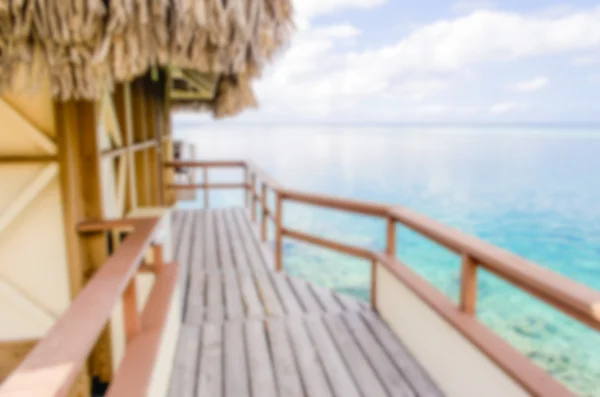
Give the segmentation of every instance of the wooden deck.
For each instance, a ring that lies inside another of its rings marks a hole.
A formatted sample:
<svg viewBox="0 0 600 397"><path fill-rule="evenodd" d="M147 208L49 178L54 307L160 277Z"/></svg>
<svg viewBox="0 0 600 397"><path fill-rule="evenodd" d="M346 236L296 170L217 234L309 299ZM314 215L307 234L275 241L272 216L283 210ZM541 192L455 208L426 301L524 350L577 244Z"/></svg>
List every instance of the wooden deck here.
<svg viewBox="0 0 600 397"><path fill-rule="evenodd" d="M387 327L365 303L275 271L270 251L259 239L246 210L240 209L179 211L174 214L174 234L176 257L182 268L184 311L170 390L170 397L263 397L280 396L284 397L421 396L442 396L441 392Z"/></svg>

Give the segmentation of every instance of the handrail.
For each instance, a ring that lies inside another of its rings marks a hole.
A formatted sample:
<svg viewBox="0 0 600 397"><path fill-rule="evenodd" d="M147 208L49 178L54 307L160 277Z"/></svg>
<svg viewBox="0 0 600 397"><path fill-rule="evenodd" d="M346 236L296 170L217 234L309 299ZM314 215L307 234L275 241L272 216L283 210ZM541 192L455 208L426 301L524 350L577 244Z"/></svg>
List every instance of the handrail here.
<svg viewBox="0 0 600 397"><path fill-rule="evenodd" d="M233 160L233 161L228 160L218 161L220 160L210 161L183 161L180 160L176 161L163 162L163 166L171 168L182 167L208 168L229 168L244 167L246 166L244 161Z"/></svg>
<svg viewBox="0 0 600 397"><path fill-rule="evenodd" d="M96 273L54 325L0 387L0 397L17 396L38 396L42 395L65 396L83 367L88 356L95 344L118 301L130 285L151 242L159 221L157 217L129 221L125 220L109 221L106 226L99 222L87 222L79 225L82 232L105 231L107 227L133 227L133 230L115 252Z"/></svg>
<svg viewBox="0 0 600 397"><path fill-rule="evenodd" d="M350 199L340 198L332 196L308 193L286 189L280 191L280 194L283 199L311 205L361 214L382 217L386 217L389 210L389 206L377 203Z"/></svg>
<svg viewBox="0 0 600 397"><path fill-rule="evenodd" d="M349 245L324 238L315 236L299 231L286 228L282 228L282 235L296 240L326 248L348 255L357 257L368 260L373 260L376 256L374 252L370 250Z"/></svg>
<svg viewBox="0 0 600 397"><path fill-rule="evenodd" d="M427 304L433 308L529 392L535 395L569 395L568 390L517 352L476 320L477 269L481 267L595 330L600 330L600 292L553 272L514 254L403 207L304 192L286 189L251 161L195 161L191 162L172 162L168 166L195 167L243 167L246 171L245 185L247 193L246 205L250 207L253 220L255 220L255 208L259 202L262 207L261 240L266 241L266 221L271 218L275 225L275 265L277 270L282 270L282 238L287 237L372 261L371 292L371 302L376 310L375 269L378 262L387 268L402 282L409 285ZM387 221L387 253L383 253L342 243L284 227L282 214L284 201L290 201L381 218ZM460 307L456 307L450 300L396 259L395 223L400 224L462 256ZM276 211L269 209L266 201L267 187L276 194ZM258 185L262 186L260 194L255 191Z"/></svg>
<svg viewBox="0 0 600 397"><path fill-rule="evenodd" d="M402 224L459 254L467 255L487 270L527 291L591 327L600 330L600 293L581 284L553 272L514 254L488 243L476 237L459 231L408 209L396 206L391 209L390 216Z"/></svg>

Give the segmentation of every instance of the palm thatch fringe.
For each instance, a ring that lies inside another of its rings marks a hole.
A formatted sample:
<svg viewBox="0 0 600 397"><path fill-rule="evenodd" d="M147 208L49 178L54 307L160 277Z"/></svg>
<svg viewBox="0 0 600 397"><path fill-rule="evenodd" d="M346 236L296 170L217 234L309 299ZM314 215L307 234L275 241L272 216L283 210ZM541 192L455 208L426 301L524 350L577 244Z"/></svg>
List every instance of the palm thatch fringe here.
<svg viewBox="0 0 600 397"><path fill-rule="evenodd" d="M264 65L288 39L293 29L291 0L33 0L0 0L0 90L14 86L18 72L25 68L32 77L32 85L42 72L50 78L53 94L62 100L75 99L93 100L99 98L108 83L128 81L146 73L152 67L173 66L208 73L224 74L214 105L223 104L218 114L231 114L234 109L256 104L250 86L250 79L259 76Z"/></svg>

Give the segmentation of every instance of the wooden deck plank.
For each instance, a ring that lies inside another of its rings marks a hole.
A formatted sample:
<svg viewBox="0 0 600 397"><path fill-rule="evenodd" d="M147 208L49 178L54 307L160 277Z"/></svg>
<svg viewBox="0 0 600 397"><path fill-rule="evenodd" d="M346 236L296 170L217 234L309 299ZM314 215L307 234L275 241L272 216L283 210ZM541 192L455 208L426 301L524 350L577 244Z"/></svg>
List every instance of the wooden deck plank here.
<svg viewBox="0 0 600 397"><path fill-rule="evenodd" d="M235 217L239 228L246 243L245 246L250 259L253 264L253 268L257 271L266 271L268 270L263 257L260 252L259 243L260 239L257 234L254 233L251 221L246 210L242 208L234 211Z"/></svg>
<svg viewBox="0 0 600 397"><path fill-rule="evenodd" d="M203 267L207 273L215 273L219 271L217 244L215 236L214 217L214 210L206 210L204 213L204 247L205 253Z"/></svg>
<svg viewBox="0 0 600 397"><path fill-rule="evenodd" d="M244 216L243 209L234 209L231 211L232 221L236 228L242 245L249 268L255 273L266 269L261 260L257 260L253 247L254 243L242 217Z"/></svg>
<svg viewBox="0 0 600 397"><path fill-rule="evenodd" d="M356 298L347 295L342 293L338 293L337 292L336 297L341 303L344 307L346 311L360 311L365 309L365 306L360 304L362 303Z"/></svg>
<svg viewBox="0 0 600 397"><path fill-rule="evenodd" d="M206 278L207 282L206 289L207 287L206 321L213 323L219 323L223 321L225 304L223 297L223 288L222 284L223 278L220 274L208 274Z"/></svg>
<svg viewBox="0 0 600 397"><path fill-rule="evenodd" d="M247 364L243 321L238 320L229 321L224 324L224 371L225 397L250 397L250 392L248 370Z"/></svg>
<svg viewBox="0 0 600 397"><path fill-rule="evenodd" d="M253 237L256 242L258 252L265 266L267 271L275 271L274 258L268 242L262 242L261 240L259 226L257 223L250 221L250 214L247 210L243 210L244 216L247 222L250 226L251 233Z"/></svg>
<svg viewBox="0 0 600 397"><path fill-rule="evenodd" d="M392 360L396 365L415 391L419 396L436 397L443 397L443 394L430 377L417 362L410 352L406 348L398 339L384 322L379 317L376 313L366 311L360 314L379 342Z"/></svg>
<svg viewBox="0 0 600 397"><path fill-rule="evenodd" d="M182 240L181 236L183 220L185 211L180 211L172 210L171 221L171 229L173 244L173 252L177 252L179 244Z"/></svg>
<svg viewBox="0 0 600 397"><path fill-rule="evenodd" d="M279 396L294 397L303 397L304 395L298 369L296 366L295 360L287 333L287 329L284 318L278 317L271 317L267 322L269 339L273 356L273 362L274 370L277 382Z"/></svg>
<svg viewBox="0 0 600 397"><path fill-rule="evenodd" d="M305 322L322 362L330 383L337 397L360 397L360 394L354 383L354 381L336 347L324 325L321 316L313 316L306 317Z"/></svg>
<svg viewBox="0 0 600 397"><path fill-rule="evenodd" d="M196 326L183 325L180 329L174 362L172 369L169 394L170 397L196 397L197 359L200 351L201 333L201 328Z"/></svg>
<svg viewBox="0 0 600 397"><path fill-rule="evenodd" d="M390 394L394 396L400 396L413 397L415 394L405 378L395 366L369 330L358 313L348 312L344 318L355 339L365 353L369 361Z"/></svg>
<svg viewBox="0 0 600 397"><path fill-rule="evenodd" d="M228 210L223 209L215 210L216 237L217 239L220 266L222 271L233 271L235 268L231 251L230 239L226 231L225 220L224 213Z"/></svg>
<svg viewBox="0 0 600 397"><path fill-rule="evenodd" d="M288 280L288 276L283 273L275 273L271 275L274 285L285 308L286 313L292 315L301 314L303 310L302 306L296 295L292 289L291 285Z"/></svg>
<svg viewBox="0 0 600 397"><path fill-rule="evenodd" d="M251 265L255 272L255 276L259 293L264 305L266 313L270 315L284 315L284 310L282 304L273 284L271 277L267 272L265 263L257 245L258 237L252 233L251 225L244 209L235 211L235 216L237 224L245 242L245 246Z"/></svg>
<svg viewBox="0 0 600 397"><path fill-rule="evenodd" d="M187 304L187 299L186 299L191 263L192 235L195 217L193 212L187 211L179 213L178 230L173 232L178 232L175 242L174 259L179 265L180 270L179 289L182 296L183 305L182 312L184 316Z"/></svg>
<svg viewBox="0 0 600 397"><path fill-rule="evenodd" d="M312 292L305 281L291 276L288 279L289 283L296 294L303 307L305 312L322 312L322 308L314 296Z"/></svg>
<svg viewBox="0 0 600 397"><path fill-rule="evenodd" d="M250 272L250 267L249 262L238 227L237 226L232 209L228 209L225 213L225 217L228 234L231 240L232 255L237 271L241 273L246 273Z"/></svg>
<svg viewBox="0 0 600 397"><path fill-rule="evenodd" d="M214 324L206 324L203 328L203 336L200 360L198 371L198 396L222 396L222 361L223 357L222 340L222 326Z"/></svg>
<svg viewBox="0 0 600 397"><path fill-rule="evenodd" d="M262 304L259 298L255 283L254 277L250 274L240 274L239 279L242 297L246 311L247 315L250 317L258 317L264 315L264 309Z"/></svg>
<svg viewBox="0 0 600 397"><path fill-rule="evenodd" d="M271 278L265 271L255 273L255 276L257 291L264 306L265 314L273 316L280 316L284 314L284 310L279 298L273 286Z"/></svg>
<svg viewBox="0 0 600 397"><path fill-rule="evenodd" d="M234 271L227 271L223 273L223 280L226 311L226 319L236 319L244 317L245 313L244 304L242 300L242 296L240 290L240 286L238 280L238 274Z"/></svg>
<svg viewBox="0 0 600 397"><path fill-rule="evenodd" d="M344 308L341 304L336 298L334 292L326 288L313 284L308 283L309 288L311 288L316 298L325 311L331 313L338 313L344 311Z"/></svg>
<svg viewBox="0 0 600 397"><path fill-rule="evenodd" d="M189 280L188 283L185 316L185 323L201 325L204 319L205 303L205 287L206 281L203 266L205 250L204 249L204 211L195 211L193 215L191 227L192 232L190 236L191 245L190 250Z"/></svg>
<svg viewBox="0 0 600 397"><path fill-rule="evenodd" d="M253 396L268 397L273 397L277 396L276 391L275 379L273 374L273 370L266 338L265 329L262 321L252 320L246 321L246 331L248 354L248 360L250 375L251 390Z"/></svg>
<svg viewBox="0 0 600 397"><path fill-rule="evenodd" d="M322 364L317 353L315 346L309 337L302 317L294 316L287 318L287 323L290 336L290 340L297 359L299 371L304 385L307 397L334 397L322 367Z"/></svg>
<svg viewBox="0 0 600 397"><path fill-rule="evenodd" d="M339 351L343 357L348 368L361 391L363 396L376 397L386 397L387 393L380 382L363 353L355 341L341 316L335 315L325 315L324 320L337 346Z"/></svg>

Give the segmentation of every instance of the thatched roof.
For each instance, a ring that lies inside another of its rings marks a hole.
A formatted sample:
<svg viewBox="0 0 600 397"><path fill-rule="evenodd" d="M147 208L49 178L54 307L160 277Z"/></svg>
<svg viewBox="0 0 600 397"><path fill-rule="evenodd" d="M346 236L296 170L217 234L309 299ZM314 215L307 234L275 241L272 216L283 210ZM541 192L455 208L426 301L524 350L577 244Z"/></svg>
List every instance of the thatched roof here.
<svg viewBox="0 0 600 397"><path fill-rule="evenodd" d="M100 97L107 83L128 81L144 74L154 67L166 67L213 76L216 87L213 99L201 101L174 101L193 107L203 106L211 108L216 116L229 115L255 104L250 82L259 75L264 65L287 40L292 28L292 13L291 0L22 0L18 1L0 0L0 89L14 84L18 72L24 67L32 69L33 80L43 78L35 73L46 73L50 78L53 94L62 100L75 99L91 100Z"/></svg>

